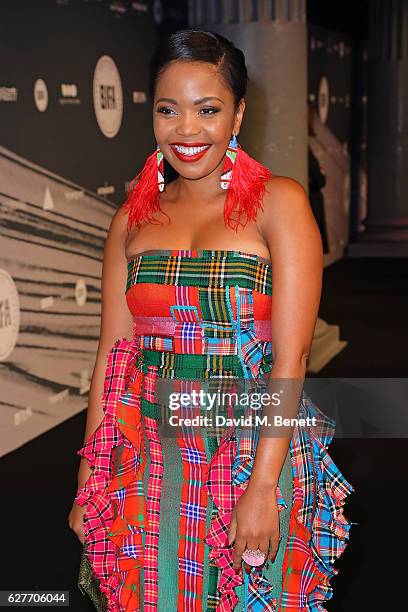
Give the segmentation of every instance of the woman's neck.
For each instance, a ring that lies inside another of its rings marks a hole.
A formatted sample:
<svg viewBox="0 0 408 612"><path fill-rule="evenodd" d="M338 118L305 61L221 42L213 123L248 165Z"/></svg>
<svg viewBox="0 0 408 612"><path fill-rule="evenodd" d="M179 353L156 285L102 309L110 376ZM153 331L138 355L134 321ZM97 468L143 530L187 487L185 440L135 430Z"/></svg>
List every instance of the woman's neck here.
<svg viewBox="0 0 408 612"><path fill-rule="evenodd" d="M212 204L226 193L221 189L220 184L222 165L221 163L212 173L204 177L197 179L186 179L180 176L171 183L171 188L168 192L172 200L177 201L187 201L191 203L198 202L202 205L206 203Z"/></svg>

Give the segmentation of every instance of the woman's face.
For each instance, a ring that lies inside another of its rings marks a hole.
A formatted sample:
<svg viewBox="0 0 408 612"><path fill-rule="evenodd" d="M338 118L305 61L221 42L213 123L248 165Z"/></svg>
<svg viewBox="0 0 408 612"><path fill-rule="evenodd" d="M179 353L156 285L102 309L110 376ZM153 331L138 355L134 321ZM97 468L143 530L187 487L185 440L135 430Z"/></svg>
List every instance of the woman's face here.
<svg viewBox="0 0 408 612"><path fill-rule="evenodd" d="M153 110L153 123L156 140L165 158L181 177L188 179L200 179L220 170L232 133L238 135L246 102L242 100L237 110L234 106L234 96L215 66L209 63L199 62L175 61L168 65L159 78L156 87Z"/></svg>

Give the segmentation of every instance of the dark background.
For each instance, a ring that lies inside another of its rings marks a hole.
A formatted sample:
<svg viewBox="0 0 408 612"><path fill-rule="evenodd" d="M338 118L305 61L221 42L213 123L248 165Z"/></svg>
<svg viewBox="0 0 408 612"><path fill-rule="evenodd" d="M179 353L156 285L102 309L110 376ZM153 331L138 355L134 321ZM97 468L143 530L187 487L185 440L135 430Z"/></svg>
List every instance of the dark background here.
<svg viewBox="0 0 408 612"><path fill-rule="evenodd" d="M1 85L18 88L18 98L16 103L0 103L0 144L31 161L73 182L94 192L106 183L115 186L115 194L108 197L118 205L122 203L125 193L125 183L134 177L143 163L149 149L153 150L154 143L149 102L135 104L132 100L132 91L147 91L148 62L156 42L157 33L152 11L145 12L128 10L123 16L109 9L110 2L76 0L66 3L59 3L54 0L19 0L3 2L0 8L0 41ZM121 75L123 94L123 118L121 127L116 137L107 139L99 129L93 109L93 75L96 63L102 55L110 55L115 62ZM42 113L37 110L33 97L33 88L36 78L42 78L48 86L48 109ZM81 104L60 105L60 83L76 84Z"/></svg>

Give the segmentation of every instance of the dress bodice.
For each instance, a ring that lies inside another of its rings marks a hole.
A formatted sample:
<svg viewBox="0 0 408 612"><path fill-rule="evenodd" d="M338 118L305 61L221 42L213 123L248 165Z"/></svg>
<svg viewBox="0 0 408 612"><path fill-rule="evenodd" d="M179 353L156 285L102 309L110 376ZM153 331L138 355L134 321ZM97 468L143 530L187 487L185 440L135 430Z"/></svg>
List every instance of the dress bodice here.
<svg viewBox="0 0 408 612"><path fill-rule="evenodd" d="M174 249L145 251L129 259L126 289L126 299L134 321L134 334L140 338L140 348L151 351L166 351L183 355L226 356L238 356L249 378L255 377L271 362L271 323L272 285L271 262L257 255L239 251L217 250L184 250Z"/></svg>

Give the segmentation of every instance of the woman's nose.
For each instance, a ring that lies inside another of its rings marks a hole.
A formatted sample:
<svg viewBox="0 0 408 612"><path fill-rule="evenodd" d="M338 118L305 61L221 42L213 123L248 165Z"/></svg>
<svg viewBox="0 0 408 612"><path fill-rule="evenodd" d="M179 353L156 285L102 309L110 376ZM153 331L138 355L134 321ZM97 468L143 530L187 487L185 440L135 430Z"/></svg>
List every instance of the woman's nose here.
<svg viewBox="0 0 408 612"><path fill-rule="evenodd" d="M200 127L195 117L194 117L189 114L185 114L180 117L177 123L177 133L181 135L187 136L196 135L200 132Z"/></svg>

